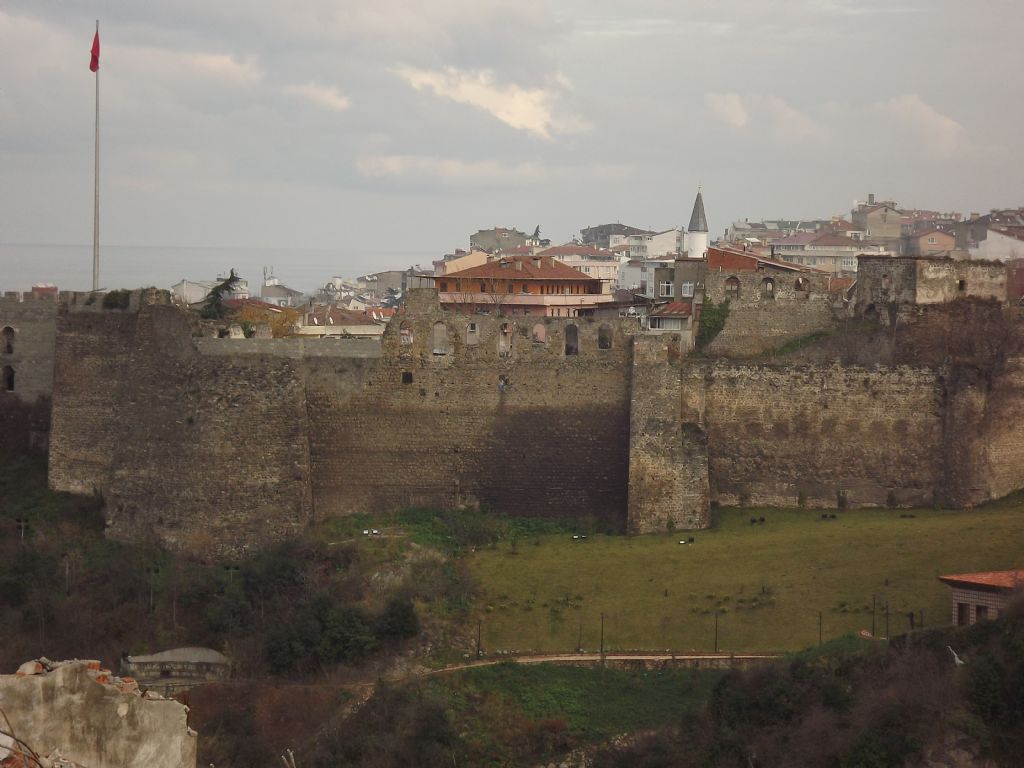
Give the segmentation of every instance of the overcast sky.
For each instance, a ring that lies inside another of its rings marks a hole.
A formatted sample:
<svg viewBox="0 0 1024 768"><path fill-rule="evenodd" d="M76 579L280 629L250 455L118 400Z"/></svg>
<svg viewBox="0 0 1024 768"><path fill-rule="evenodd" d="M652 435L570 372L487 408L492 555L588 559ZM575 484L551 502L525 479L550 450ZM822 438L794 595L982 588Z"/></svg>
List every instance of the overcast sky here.
<svg viewBox="0 0 1024 768"><path fill-rule="evenodd" d="M1024 7L1020 2L923 0L586 0L490 2L486 0L145 0L2 0L0 18L0 243L91 243L94 79L87 66L95 18L101 19L101 54L103 242L112 245L258 246L336 251L355 271L398 266L380 262L380 253L422 254L423 263L467 242L471 231L492 226L541 227L545 235L561 243L585 226L611 221L662 228L686 224L698 182L702 184L713 235L737 217L820 217L849 211L852 200L872 192L910 206L968 211L1023 204L1020 88Z"/></svg>

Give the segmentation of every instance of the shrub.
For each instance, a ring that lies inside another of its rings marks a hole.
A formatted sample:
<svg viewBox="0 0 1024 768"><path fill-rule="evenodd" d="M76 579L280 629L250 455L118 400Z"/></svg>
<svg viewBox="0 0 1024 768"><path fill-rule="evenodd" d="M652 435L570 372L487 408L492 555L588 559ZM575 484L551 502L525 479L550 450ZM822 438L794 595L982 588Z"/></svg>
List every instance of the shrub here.
<svg viewBox="0 0 1024 768"><path fill-rule="evenodd" d="M727 299L716 305L709 297L705 297L701 310L698 332L696 343L697 349L702 349L712 342L723 329L729 315L729 306L731 302Z"/></svg>
<svg viewBox="0 0 1024 768"><path fill-rule="evenodd" d="M412 602L409 598L397 596L391 599L377 622L377 635L384 639L403 639L413 637L419 632L420 627L419 620Z"/></svg>
<svg viewBox="0 0 1024 768"><path fill-rule="evenodd" d="M130 300L130 292L126 289L119 289L108 292L104 295L102 303L103 309L128 309Z"/></svg>

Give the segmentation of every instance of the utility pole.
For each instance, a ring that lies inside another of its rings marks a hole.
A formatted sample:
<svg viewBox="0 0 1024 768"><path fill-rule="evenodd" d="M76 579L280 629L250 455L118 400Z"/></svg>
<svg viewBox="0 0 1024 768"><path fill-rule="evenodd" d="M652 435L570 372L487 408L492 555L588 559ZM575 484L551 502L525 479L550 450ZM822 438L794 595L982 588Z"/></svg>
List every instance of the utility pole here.
<svg viewBox="0 0 1024 768"><path fill-rule="evenodd" d="M719 648L718 638L719 628L719 615L716 609L714 616L714 652L718 654Z"/></svg>
<svg viewBox="0 0 1024 768"><path fill-rule="evenodd" d="M605 662L604 635L604 614L605 613L601 612L600 617L601 624L600 635L600 654L602 668L604 666Z"/></svg>
<svg viewBox="0 0 1024 768"><path fill-rule="evenodd" d="M576 649L577 653L582 653L582 619L580 619L578 633L578 640Z"/></svg>
<svg viewBox="0 0 1024 768"><path fill-rule="evenodd" d="M819 611L818 620L819 647L823 642L823 623L822 612Z"/></svg>
<svg viewBox="0 0 1024 768"><path fill-rule="evenodd" d="M476 646L476 654L477 658L481 658L482 654L482 647L481 643L482 639L482 619L478 617L478 626Z"/></svg>
<svg viewBox="0 0 1024 768"><path fill-rule="evenodd" d="M889 629L889 608L887 600L884 607L885 613L885 624L886 638L888 644L890 636Z"/></svg>
<svg viewBox="0 0 1024 768"><path fill-rule="evenodd" d="M871 634L874 638L876 634L876 596L874 593L872 596L872 619Z"/></svg>

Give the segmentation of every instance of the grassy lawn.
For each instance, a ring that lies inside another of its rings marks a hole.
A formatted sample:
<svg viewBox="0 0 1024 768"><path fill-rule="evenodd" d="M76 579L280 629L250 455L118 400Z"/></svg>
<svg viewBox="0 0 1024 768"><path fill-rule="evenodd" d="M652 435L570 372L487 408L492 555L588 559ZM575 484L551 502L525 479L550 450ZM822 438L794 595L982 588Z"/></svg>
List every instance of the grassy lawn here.
<svg viewBox="0 0 1024 768"><path fill-rule="evenodd" d="M575 649L581 635L583 650L598 650L601 612L605 614L605 649L713 651L717 612L720 651L796 650L817 643L820 611L825 639L872 627L872 595L877 595L876 635L885 634L884 605L888 602L890 634L902 634L908 627L907 611L923 612L926 626L949 623L949 590L935 578L939 574L1024 566L1024 498L1015 497L967 512L935 510L860 510L837 512L837 520L821 520L819 511L771 509L717 509L712 530L690 532L696 543L679 546L683 533L631 537L589 536L584 542L565 534L545 534L477 551L467 561L482 590L478 605L483 624L483 650L564 651ZM751 516L765 516L766 524L749 525Z"/></svg>

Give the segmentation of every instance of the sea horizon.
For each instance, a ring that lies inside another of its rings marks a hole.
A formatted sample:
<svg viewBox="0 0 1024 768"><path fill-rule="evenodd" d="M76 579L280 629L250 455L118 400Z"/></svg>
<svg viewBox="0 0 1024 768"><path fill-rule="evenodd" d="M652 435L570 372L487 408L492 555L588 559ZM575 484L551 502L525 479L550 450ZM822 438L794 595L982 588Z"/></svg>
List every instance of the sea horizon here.
<svg viewBox="0 0 1024 768"><path fill-rule="evenodd" d="M437 255L399 251L360 251L356 253L326 248L175 245L103 245L100 252L100 287L104 289L149 287L168 288L183 279L211 280L233 268L242 277L248 280L252 295L258 296L265 268L286 285L305 292L312 292L335 276L350 277L392 269L404 269L417 263L427 267ZM87 291L92 287L92 243L16 243L0 242L0 292L13 291L23 292L38 284L52 284L63 290Z"/></svg>

